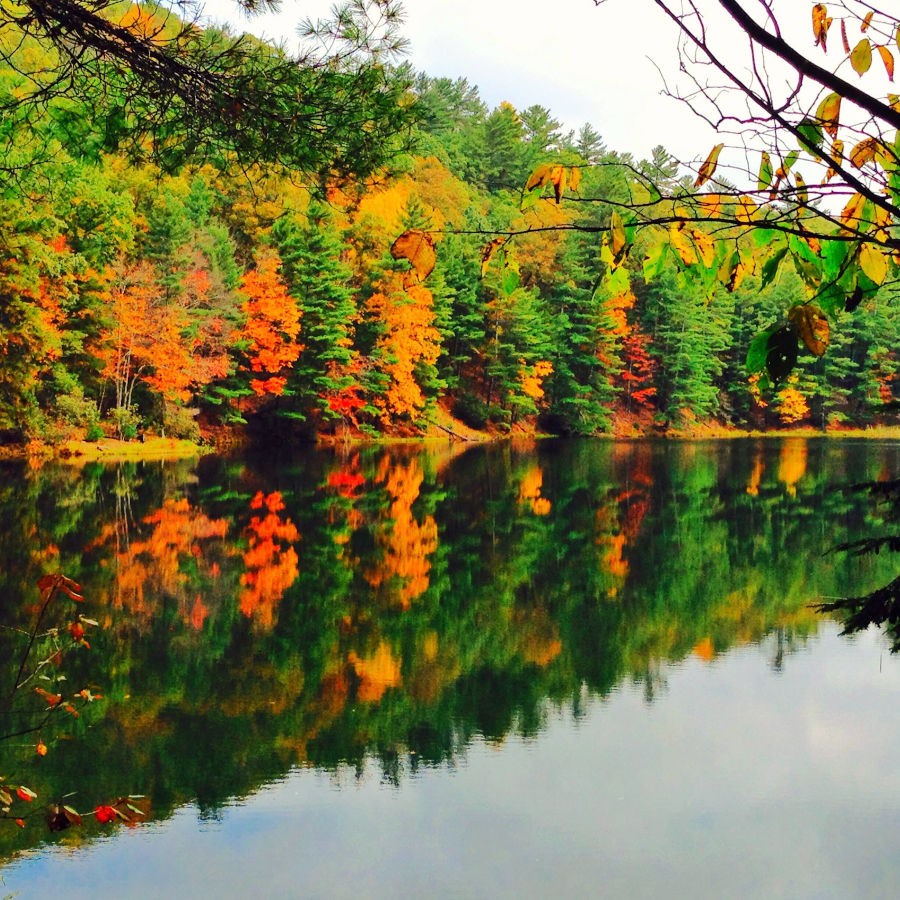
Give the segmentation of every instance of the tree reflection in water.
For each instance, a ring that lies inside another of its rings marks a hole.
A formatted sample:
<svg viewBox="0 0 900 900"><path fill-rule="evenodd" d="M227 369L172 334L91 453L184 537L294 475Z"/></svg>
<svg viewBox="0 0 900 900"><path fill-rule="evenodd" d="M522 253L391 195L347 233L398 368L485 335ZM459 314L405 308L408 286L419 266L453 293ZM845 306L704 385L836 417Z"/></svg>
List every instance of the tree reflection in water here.
<svg viewBox="0 0 900 900"><path fill-rule="evenodd" d="M21 607L6 607L8 624L25 622L38 576L51 569L71 573L92 600L90 613L104 626L82 674L104 691L90 729L76 723L77 740L57 740L47 757L24 764L43 796L59 796L76 785L81 806L137 790L149 794L156 817L194 800L206 816L299 765L362 771L373 757L391 784L426 766L453 765L476 738L501 743L509 735L537 736L552 709L575 715L625 682L642 683L648 703L665 690L665 666L691 656L710 662L731 649L777 635L772 664L777 668L820 627L811 599L848 595L857 584L884 583L890 565L883 554L859 559L822 555L829 546L861 540L890 518L887 511L836 488L848 470L877 482L898 467L897 445L797 440L700 444L577 442L427 450L419 446L302 452L282 463L210 458L192 463L26 469L8 465L0 487L0 514L9 526L0 537L0 580L5 598L23 598ZM47 835L0 828L0 852L8 854Z"/></svg>

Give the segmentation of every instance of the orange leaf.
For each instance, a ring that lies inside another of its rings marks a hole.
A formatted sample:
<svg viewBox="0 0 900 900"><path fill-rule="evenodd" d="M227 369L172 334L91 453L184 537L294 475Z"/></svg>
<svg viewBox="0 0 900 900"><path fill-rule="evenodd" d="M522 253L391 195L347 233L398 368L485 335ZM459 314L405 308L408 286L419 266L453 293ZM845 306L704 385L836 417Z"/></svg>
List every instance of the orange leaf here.
<svg viewBox="0 0 900 900"><path fill-rule="evenodd" d="M842 223L848 228L855 228L859 223L863 210L865 199L860 193L855 193L849 200L841 212L840 217Z"/></svg>
<svg viewBox="0 0 900 900"><path fill-rule="evenodd" d="M395 240L390 249L391 254L394 259L405 259L409 261L420 281L424 281L433 270L436 263L436 255L434 247L434 242L430 234L417 229L412 229L402 234Z"/></svg>
<svg viewBox="0 0 900 900"><path fill-rule="evenodd" d="M873 11L869 11L865 16L861 24L861 32L864 33L868 30L869 26L871 23L874 13Z"/></svg>
<svg viewBox="0 0 900 900"><path fill-rule="evenodd" d="M794 327L798 336L813 355L819 357L824 354L828 346L830 334L829 321L822 311L810 304L794 306L790 311L788 318Z"/></svg>
<svg viewBox="0 0 900 900"><path fill-rule="evenodd" d="M553 186L556 203L559 204L565 191L567 178L567 168L560 165L552 167L550 174L550 181Z"/></svg>
<svg viewBox="0 0 900 900"><path fill-rule="evenodd" d="M33 690L47 702L48 706L53 707L57 706L62 700L62 694L52 694L40 687L37 687Z"/></svg>
<svg viewBox="0 0 900 900"><path fill-rule="evenodd" d="M823 51L827 50L827 33L832 21L827 15L827 8L823 3L818 3L813 6L812 13L812 25L815 43L815 46L821 46Z"/></svg>
<svg viewBox="0 0 900 900"><path fill-rule="evenodd" d="M39 740L36 746L36 753L40 756L46 756L48 752L48 748L46 744L41 740Z"/></svg>
<svg viewBox="0 0 900 900"><path fill-rule="evenodd" d="M895 65L893 55L889 49L885 46L878 46L877 49L881 57L890 81L893 81L894 77L894 69Z"/></svg>

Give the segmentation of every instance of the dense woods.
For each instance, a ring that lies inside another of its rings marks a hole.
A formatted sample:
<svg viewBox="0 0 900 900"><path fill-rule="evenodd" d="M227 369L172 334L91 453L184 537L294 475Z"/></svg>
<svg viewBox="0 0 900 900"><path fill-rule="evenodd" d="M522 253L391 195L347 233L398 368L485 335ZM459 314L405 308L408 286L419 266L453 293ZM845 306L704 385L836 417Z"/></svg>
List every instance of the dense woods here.
<svg viewBox="0 0 900 900"><path fill-rule="evenodd" d="M819 358L805 352L800 365L775 385L748 373L745 361L752 338L808 294L802 260L766 249L773 235L736 234L727 261L714 256L711 225L629 232L630 254L617 247L618 209L649 185L688 195L693 186L662 145L645 161L604 145L601 122L568 132L543 106L488 108L472 83L397 70L418 120L410 151L394 153L391 166L363 179L336 171L325 182L284 169L229 165L229 157L179 167L119 150L77 95L30 122L30 131L5 135L17 168L0 189L0 433L6 442L156 433L197 438L207 429L291 427L300 435L420 434L432 424L500 433L523 427L561 434L628 433L712 423L742 427L871 425L884 422L896 389L898 306L889 302L890 282L867 291L857 312L832 329L829 351ZM13 97L22 86L21 70L55 51L6 28L0 94ZM129 28L152 29L152 12L125 4L110 7ZM437 263L423 269L416 256L433 248ZM395 240L403 233L419 242L398 252Z"/></svg>

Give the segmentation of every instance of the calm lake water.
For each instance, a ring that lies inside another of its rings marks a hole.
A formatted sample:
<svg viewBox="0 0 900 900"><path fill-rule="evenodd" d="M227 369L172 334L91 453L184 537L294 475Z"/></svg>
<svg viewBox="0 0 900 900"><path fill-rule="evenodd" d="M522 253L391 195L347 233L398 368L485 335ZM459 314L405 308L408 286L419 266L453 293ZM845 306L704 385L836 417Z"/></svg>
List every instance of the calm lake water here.
<svg viewBox="0 0 900 900"><path fill-rule="evenodd" d="M892 897L900 884L900 663L877 632L841 638L840 624L811 610L815 599L866 592L896 576L896 557L853 558L828 550L840 542L885 532L879 508L850 484L900 476L898 442L784 439L709 443L567 442L464 448L391 447L85 468L4 466L0 474L0 578L6 626L28 627L41 573L60 570L82 583L86 599L79 611L101 623L64 666L72 692L85 685L103 697L40 734L50 751L39 758L32 736L0 741L0 775L34 789L40 801L65 795L82 813L127 794L145 794L146 823L83 825L52 835L39 815L19 827L0 819L0 896L146 897ZM14 679L21 654L21 635L0 631L3 685ZM16 716L43 709L27 691L18 694Z"/></svg>

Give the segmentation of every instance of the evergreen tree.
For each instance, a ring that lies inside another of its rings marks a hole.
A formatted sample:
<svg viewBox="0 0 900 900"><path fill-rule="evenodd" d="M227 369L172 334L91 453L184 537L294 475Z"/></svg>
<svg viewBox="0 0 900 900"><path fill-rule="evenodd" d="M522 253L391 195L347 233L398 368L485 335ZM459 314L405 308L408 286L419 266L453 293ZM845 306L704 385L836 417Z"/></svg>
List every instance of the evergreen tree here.
<svg viewBox="0 0 900 900"><path fill-rule="evenodd" d="M273 233L282 261L282 272L291 295L297 300L302 316L303 348L293 368L288 384L294 395L291 411L302 416L312 413L326 421L338 418L334 408L334 397L353 384L352 363L354 358L351 330L356 311L350 286L351 269L341 260L343 245L326 206L313 202L308 209L306 225L300 225L295 217L287 216L276 222Z"/></svg>

